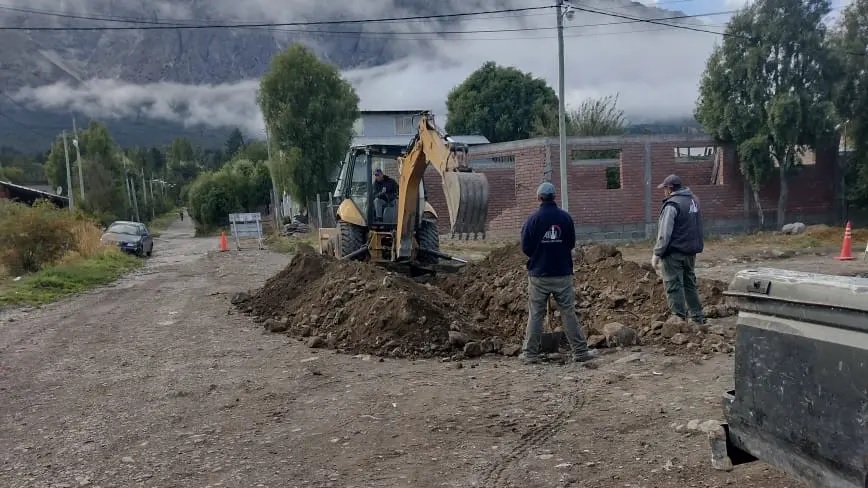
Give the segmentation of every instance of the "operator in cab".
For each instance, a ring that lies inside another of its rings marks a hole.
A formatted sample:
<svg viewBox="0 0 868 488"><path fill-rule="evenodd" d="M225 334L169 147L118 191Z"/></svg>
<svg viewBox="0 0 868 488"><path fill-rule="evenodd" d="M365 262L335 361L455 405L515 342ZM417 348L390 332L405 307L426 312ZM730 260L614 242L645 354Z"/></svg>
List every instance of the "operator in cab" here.
<svg viewBox="0 0 868 488"><path fill-rule="evenodd" d="M528 218L523 227L521 235L522 252L528 257L527 267L528 275L528 307L529 315L521 360L528 365L540 362L540 341L549 298L553 295L560 311L566 337L572 349L572 361L583 364L598 357L595 351L591 351L581 330L578 317L575 311L575 295L572 253L576 243L575 226L571 214L558 207L555 201L555 186L549 182L543 182L536 191L540 208Z"/></svg>
<svg viewBox="0 0 868 488"><path fill-rule="evenodd" d="M394 206L398 196L398 185L396 181L385 174L381 169L377 168L374 172L374 197L375 217L377 221L382 222L385 208Z"/></svg>

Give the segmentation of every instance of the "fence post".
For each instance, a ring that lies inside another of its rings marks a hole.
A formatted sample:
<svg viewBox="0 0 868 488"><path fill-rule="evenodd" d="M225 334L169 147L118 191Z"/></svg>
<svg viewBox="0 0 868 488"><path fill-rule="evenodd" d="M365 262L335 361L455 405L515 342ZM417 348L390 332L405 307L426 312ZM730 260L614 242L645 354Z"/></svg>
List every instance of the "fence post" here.
<svg viewBox="0 0 868 488"><path fill-rule="evenodd" d="M322 214L322 210L320 196L317 192L316 196L317 212L318 227L316 228L320 229L323 227Z"/></svg>

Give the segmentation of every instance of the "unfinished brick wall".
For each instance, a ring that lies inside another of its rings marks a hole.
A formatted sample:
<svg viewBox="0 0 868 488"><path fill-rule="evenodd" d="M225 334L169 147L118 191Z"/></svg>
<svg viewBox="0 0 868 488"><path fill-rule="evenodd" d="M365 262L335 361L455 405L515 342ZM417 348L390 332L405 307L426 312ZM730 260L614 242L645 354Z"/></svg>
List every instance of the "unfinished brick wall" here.
<svg viewBox="0 0 868 488"><path fill-rule="evenodd" d="M711 231L729 232L747 229L755 218L751 194L747 192L732 148L717 147L707 137L694 135L568 138L569 209L577 225L577 232L586 238L601 239L619 239L642 238L653 232L663 194L656 186L669 174L678 174L700 200L707 229ZM527 216L537 208L536 189L549 171L553 185L561 188L557 138L541 138L531 140L476 146L471 149L471 165L488 177L490 188L488 234L492 236L516 236ZM816 164L804 167L797 176L791 178L788 211L792 220L809 221L833 217L835 208L836 153L817 153ZM448 216L439 176L430 168L425 176L428 199L440 215L440 227L445 232L449 230ZM774 221L778 190L776 181L761 196L767 221Z"/></svg>

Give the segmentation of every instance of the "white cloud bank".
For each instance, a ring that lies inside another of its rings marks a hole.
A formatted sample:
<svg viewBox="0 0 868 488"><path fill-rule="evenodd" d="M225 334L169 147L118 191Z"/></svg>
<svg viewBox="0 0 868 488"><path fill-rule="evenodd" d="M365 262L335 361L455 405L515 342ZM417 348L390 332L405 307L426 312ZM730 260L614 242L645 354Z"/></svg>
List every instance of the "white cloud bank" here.
<svg viewBox="0 0 868 488"><path fill-rule="evenodd" d="M619 93L621 106L632 120L659 119L691 115L696 99L698 81L708 55L720 36L642 23L601 25L625 20L605 15L578 12L565 29L565 75L568 105L578 104L584 98ZM388 65L347 71L343 74L357 89L363 109L432 109L443 122L445 115L445 100L447 92L486 61L513 66L545 79L557 90L557 33L552 29L526 32L473 33L444 40L418 40L411 42L398 37L390 42L407 42L411 55ZM73 109L95 118L140 117L214 127L240 127L250 134L261 134L263 124L255 99L258 79L215 85L185 85L170 83L135 85L116 80L103 79L86 81L77 86L62 84L26 88L14 95L19 102L44 109ZM555 20L553 9L540 12L428 27L423 23L401 24L401 29L462 30L482 30L554 26ZM252 0L232 2L236 9L226 14L278 20L289 17L300 9L271 10L287 1ZM590 1L582 4L634 16L645 7L614 2ZM348 18L402 15L408 12L369 8L343 14ZM466 11L481 7L457 3L453 11ZM376 0L365 0L341 4L373 6ZM651 19L667 15L661 11L647 11ZM510 0L517 6L527 6L533 2ZM480 2L483 7L496 8L497 2ZM293 5L309 5L306 1L294 0ZM184 17L183 12L172 14L177 18ZM715 24L725 20L715 16ZM696 26L700 20L689 19Z"/></svg>

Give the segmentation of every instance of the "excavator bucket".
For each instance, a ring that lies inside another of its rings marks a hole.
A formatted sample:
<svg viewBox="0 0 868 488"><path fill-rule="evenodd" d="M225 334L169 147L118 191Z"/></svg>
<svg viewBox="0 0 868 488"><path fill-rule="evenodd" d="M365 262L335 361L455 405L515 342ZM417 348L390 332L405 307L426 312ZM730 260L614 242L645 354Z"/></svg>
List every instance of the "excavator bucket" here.
<svg viewBox="0 0 868 488"><path fill-rule="evenodd" d="M451 232L453 236L468 237L472 233L475 240L479 233L484 240L487 216L489 192L488 181L484 174L471 172L453 172L446 172L443 177L443 188L446 195L448 208L452 227Z"/></svg>

